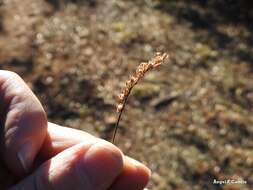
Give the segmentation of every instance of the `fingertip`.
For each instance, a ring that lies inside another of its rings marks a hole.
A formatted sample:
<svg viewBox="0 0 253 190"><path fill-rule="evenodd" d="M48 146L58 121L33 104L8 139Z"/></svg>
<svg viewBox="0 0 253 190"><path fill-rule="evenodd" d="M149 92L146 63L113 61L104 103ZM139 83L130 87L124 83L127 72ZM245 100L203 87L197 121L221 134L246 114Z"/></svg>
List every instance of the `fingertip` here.
<svg viewBox="0 0 253 190"><path fill-rule="evenodd" d="M118 168L123 168L123 154L120 149L115 146L112 144L108 142L99 141L99 142L93 144L87 152L86 151L85 157L87 157L91 156L95 158L106 157L104 158L110 159L116 164L120 167Z"/></svg>
<svg viewBox="0 0 253 190"><path fill-rule="evenodd" d="M139 175L139 176L143 178L143 181L148 181L151 176L151 170L143 164L137 161L132 158L126 156L126 160L135 166L137 170L137 172Z"/></svg>
<svg viewBox="0 0 253 190"><path fill-rule="evenodd" d="M125 156L124 161L124 166L123 171L116 181L112 186L110 190L129 190L127 189L136 190L140 190L144 189L146 185L147 185L151 175L151 171L146 166L135 160L129 157Z"/></svg>
<svg viewBox="0 0 253 190"><path fill-rule="evenodd" d="M81 163L82 167L82 170L85 171L88 176L90 180L91 185L97 189L105 189L109 187L117 176L120 174L123 168L123 156L120 150L110 143L99 142L94 144L93 144L84 155L83 159Z"/></svg>

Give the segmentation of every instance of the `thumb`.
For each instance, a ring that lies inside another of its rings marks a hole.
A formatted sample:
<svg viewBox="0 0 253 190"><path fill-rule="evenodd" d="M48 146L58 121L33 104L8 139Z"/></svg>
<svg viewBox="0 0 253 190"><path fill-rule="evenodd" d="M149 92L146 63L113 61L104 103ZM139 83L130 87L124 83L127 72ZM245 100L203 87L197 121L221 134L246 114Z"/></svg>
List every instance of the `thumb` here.
<svg viewBox="0 0 253 190"><path fill-rule="evenodd" d="M18 176L22 176L30 170L32 166L33 161L41 147L46 135L47 120L46 115L39 101L32 92L22 79L16 74L12 72L0 70L0 120L1 124L0 131L0 139L1 145L0 150L3 156L5 163L12 172L14 174Z"/></svg>
<svg viewBox="0 0 253 190"><path fill-rule="evenodd" d="M72 147L56 155L56 156L45 163L36 171L28 177L9 190L47 190L56 189L67 190L71 189L80 190L105 190L109 188L116 178L121 172L123 167L123 157L121 151L113 145L109 143L103 142L99 142L94 144L79 144Z"/></svg>

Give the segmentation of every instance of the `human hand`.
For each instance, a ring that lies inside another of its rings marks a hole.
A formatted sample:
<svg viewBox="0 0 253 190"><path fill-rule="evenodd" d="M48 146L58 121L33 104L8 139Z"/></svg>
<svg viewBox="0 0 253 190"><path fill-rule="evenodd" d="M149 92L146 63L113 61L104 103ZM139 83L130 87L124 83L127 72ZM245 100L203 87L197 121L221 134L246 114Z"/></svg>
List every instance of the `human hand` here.
<svg viewBox="0 0 253 190"><path fill-rule="evenodd" d="M149 169L135 160L126 156L116 147L112 144L82 131L59 126L55 124L47 122L46 115L39 101L21 78L16 73L0 70L0 119L1 123L0 138L1 145L0 150L0 189L21 190L70 190L68 189L78 190L142 190L147 184L150 174Z"/></svg>

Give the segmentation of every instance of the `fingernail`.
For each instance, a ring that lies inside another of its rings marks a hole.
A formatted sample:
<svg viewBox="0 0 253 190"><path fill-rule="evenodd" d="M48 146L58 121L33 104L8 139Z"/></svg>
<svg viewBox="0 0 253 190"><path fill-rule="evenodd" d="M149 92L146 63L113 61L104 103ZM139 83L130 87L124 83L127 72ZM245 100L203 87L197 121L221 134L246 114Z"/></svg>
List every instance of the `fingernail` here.
<svg viewBox="0 0 253 190"><path fill-rule="evenodd" d="M26 143L22 145L17 155L18 158L21 164L21 165L26 173L29 172L30 167L32 164L32 143L28 142L26 142Z"/></svg>
<svg viewBox="0 0 253 190"><path fill-rule="evenodd" d="M92 186L93 186L93 189L106 189L110 186L113 181L120 173L123 167L123 161L121 152L112 145L103 143L97 143L93 145L89 148L89 149L85 154L82 160L82 169L84 169Z"/></svg>

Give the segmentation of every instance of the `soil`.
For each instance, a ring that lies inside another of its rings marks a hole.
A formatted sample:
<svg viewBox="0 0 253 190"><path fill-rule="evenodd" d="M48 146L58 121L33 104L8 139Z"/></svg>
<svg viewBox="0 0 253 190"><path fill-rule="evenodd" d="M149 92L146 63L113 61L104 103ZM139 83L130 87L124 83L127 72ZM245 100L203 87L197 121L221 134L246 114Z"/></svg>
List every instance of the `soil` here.
<svg viewBox="0 0 253 190"><path fill-rule="evenodd" d="M205 190L248 190L253 189L253 74L253 31L251 1L217 1L213 0L205 1L141 0L132 1L128 0L86 0L39 0L1 0L0 5L0 68L14 71L22 76L42 102L48 114L50 121L89 132L111 141L116 118L116 103L117 97L129 76L140 62L147 61L158 51L170 53L171 58L167 63L146 75L144 79L133 91L123 115L115 143L127 154L140 160L151 168L154 173L147 189L158 190ZM213 184L214 179L218 180L231 179L244 179L247 184L227 184L221 185Z"/></svg>

